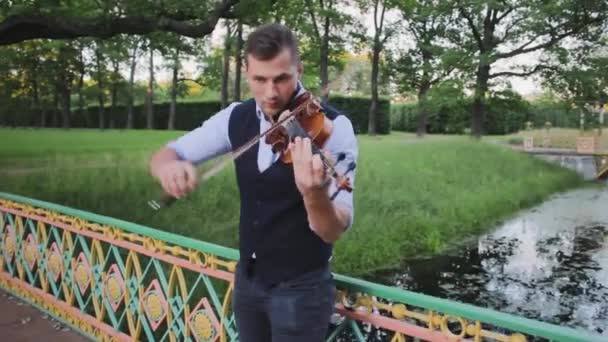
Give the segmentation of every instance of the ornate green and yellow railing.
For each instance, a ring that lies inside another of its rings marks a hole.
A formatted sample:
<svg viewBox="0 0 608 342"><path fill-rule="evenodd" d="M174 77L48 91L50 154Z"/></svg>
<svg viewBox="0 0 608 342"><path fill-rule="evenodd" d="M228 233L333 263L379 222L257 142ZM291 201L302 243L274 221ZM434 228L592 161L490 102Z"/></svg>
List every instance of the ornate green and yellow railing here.
<svg viewBox="0 0 608 342"><path fill-rule="evenodd" d="M238 341L238 336L231 308L232 283L238 251L111 218L10 194L0 193L0 222L2 229L0 237L0 287L29 302L95 340L106 341ZM437 341L468 340L521 341L532 335L562 341L599 341L600 337L584 332L517 317L489 310L397 289L335 274L338 293L328 341L404 341L408 338Z"/></svg>

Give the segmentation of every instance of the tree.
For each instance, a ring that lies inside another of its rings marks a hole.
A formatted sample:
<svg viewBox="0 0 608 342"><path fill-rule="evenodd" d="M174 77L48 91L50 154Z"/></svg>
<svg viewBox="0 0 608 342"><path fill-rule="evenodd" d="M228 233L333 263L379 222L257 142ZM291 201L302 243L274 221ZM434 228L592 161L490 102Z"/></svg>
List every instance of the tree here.
<svg viewBox="0 0 608 342"><path fill-rule="evenodd" d="M95 78L97 85L98 111L98 128L103 130L106 126L105 109L105 90L107 74L106 60L104 48L104 42L100 40L96 40L94 48L95 62Z"/></svg>
<svg viewBox="0 0 608 342"><path fill-rule="evenodd" d="M243 32L243 24L241 20L237 21L236 36L235 38L236 42L236 46L234 51L235 65L235 80L234 84L233 101L237 102L241 101L241 73L243 57L243 40L242 36Z"/></svg>
<svg viewBox="0 0 608 342"><path fill-rule="evenodd" d="M353 32L353 34L360 42L371 47L371 57L371 104L369 109L368 124L368 134L372 135L376 135L376 119L377 115L379 98L378 89L378 82L380 71L381 54L385 47L387 40L396 32L394 24L388 23L385 19L386 10L394 7L393 1L387 0L360 0L358 3L360 10L365 13L369 10L370 6L373 6L373 35L370 39L366 34L358 32Z"/></svg>
<svg viewBox="0 0 608 342"><path fill-rule="evenodd" d="M130 50L130 72L128 88L127 101L127 119L126 128L130 129L134 127L134 115L133 111L134 101L134 79L136 70L137 58L144 42L143 38L138 36L132 36L127 38L126 44L128 49Z"/></svg>
<svg viewBox="0 0 608 342"><path fill-rule="evenodd" d="M154 60L154 52L156 45L153 37L148 37L147 45L148 59L149 63L148 67L149 73L148 86L146 90L146 129L154 129L154 85L155 81Z"/></svg>
<svg viewBox="0 0 608 342"><path fill-rule="evenodd" d="M342 69L340 57L344 51L344 29L351 23L352 18L339 9L347 2L343 0L291 0L289 1L276 1L270 12L275 22L284 22L294 30L299 39L301 56L305 67L303 77L308 88L312 91L320 90L323 102L329 98L329 81L331 68ZM261 15L262 20L269 19L265 15Z"/></svg>
<svg viewBox="0 0 608 342"><path fill-rule="evenodd" d="M313 39L319 47L319 68L320 88L323 90L328 88L329 81L328 77L329 41L329 33L331 26L331 14L335 1L331 0L322 1L322 0L317 1L307 0L306 3L307 10L309 14L313 29ZM324 95L326 100L328 96L328 92Z"/></svg>
<svg viewBox="0 0 608 342"><path fill-rule="evenodd" d="M87 48L90 48L91 43L90 39L83 38L75 40L75 46L78 51L77 71L78 77L77 91L78 97L78 112L80 116L84 118L84 123L85 127L92 127L91 119L88 111L86 107L85 107L84 82L87 71L90 66L85 55Z"/></svg>
<svg viewBox="0 0 608 342"><path fill-rule="evenodd" d="M175 123L177 107L177 100L178 96L183 96L187 91L187 87L184 86L183 81L188 80L185 78L180 76L180 71L182 67L181 60L185 57L194 53L199 44L196 42L192 42L188 41L183 37L173 34L165 34L164 43L164 49L170 56L169 65L172 71L172 78L170 99L171 97L169 117L167 125L167 129L171 130L175 129Z"/></svg>
<svg viewBox="0 0 608 342"><path fill-rule="evenodd" d="M585 122L596 119L591 117L598 112L603 104L608 102L608 52L606 48L608 41L608 34L597 41L578 42L568 49L558 48L551 51L550 60L546 61L553 66L543 71L543 82L545 86L559 93L567 103L569 107L578 109L582 115L589 117Z"/></svg>
<svg viewBox="0 0 608 342"><path fill-rule="evenodd" d="M228 105L229 92L230 64L230 58L232 47L232 36L234 27L227 19L225 22L226 30L226 34L224 38L223 63L222 71L221 94L221 104L222 108L226 108Z"/></svg>
<svg viewBox="0 0 608 342"><path fill-rule="evenodd" d="M71 126L71 95L75 76L78 71L79 51L75 46L73 42L63 41L53 41L48 43L54 52L50 66L54 81L58 102L60 103L62 128L68 128Z"/></svg>
<svg viewBox="0 0 608 342"><path fill-rule="evenodd" d="M68 39L87 36L105 39L121 34L143 35L159 31L171 32L190 37L204 37L212 32L218 20L222 17L233 17L235 8L239 0L204 1L194 0L174 0L152 3L144 0L114 1L109 0L45 1L42 7L38 1L14 0L0 7L0 46L37 38ZM247 5L252 5L247 1L242 1Z"/></svg>
<svg viewBox="0 0 608 342"><path fill-rule="evenodd" d="M119 35L108 39L105 43L105 53L111 68L108 79L110 86L110 97L111 105L110 113L115 114L118 102L119 88L124 85L124 80L120 72L120 65L129 60L130 56L129 57L128 42L127 37L123 35ZM111 115L109 122L109 128L115 128L114 115Z"/></svg>
<svg viewBox="0 0 608 342"><path fill-rule="evenodd" d="M482 136L486 97L492 79L504 76L529 76L545 68L541 63L531 67L523 68L519 71L505 71L492 73L492 66L499 61L504 62L513 57L551 48L569 37L579 37L583 38L597 30L605 19L608 12L608 5L605 0L591 0L585 1L569 0L556 2L538 0L534 1L514 0L495 1L483 0L455 0L453 3L462 20L465 34L460 41L464 51L469 50L471 59L475 60L476 65L473 108L472 109L472 134L477 137Z"/></svg>
<svg viewBox="0 0 608 342"><path fill-rule="evenodd" d="M392 68L395 72L394 76L401 92L415 91L418 99L418 111L417 136L422 137L426 132L428 122L429 104L427 100L427 95L432 88L447 78L457 65L462 66L462 57L450 50L449 42L449 36L454 34L450 28L451 16L451 9L441 5L436 5L434 0L427 0L417 1L411 0L402 2L398 5L403 17L407 19L406 32L412 37L415 44L413 47L403 50L397 60L392 62Z"/></svg>

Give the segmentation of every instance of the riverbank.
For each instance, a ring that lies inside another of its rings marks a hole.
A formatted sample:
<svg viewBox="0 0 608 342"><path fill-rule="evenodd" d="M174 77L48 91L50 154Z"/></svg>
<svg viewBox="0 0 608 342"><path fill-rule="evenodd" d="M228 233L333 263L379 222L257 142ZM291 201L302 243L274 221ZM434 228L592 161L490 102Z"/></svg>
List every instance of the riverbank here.
<svg viewBox="0 0 608 342"><path fill-rule="evenodd" d="M584 182L574 173L525 155L487 143L457 136L428 137L421 140L407 134L394 133L388 136L373 137L359 136L360 151L355 192L355 221L353 226L336 245L333 270L355 276L364 276L379 270L396 267L405 259L423 255L434 255L477 235L518 210L541 202L551 194L582 186ZM145 202L158 196L160 188L147 174L146 165L151 152L166 141L179 136L183 132L70 130L1 129L0 135L5 143L0 150L0 190L57 203L139 223L152 227L232 247L237 246L238 198L233 169L229 168L205 184L188 198L180 201L169 209L153 214Z"/></svg>

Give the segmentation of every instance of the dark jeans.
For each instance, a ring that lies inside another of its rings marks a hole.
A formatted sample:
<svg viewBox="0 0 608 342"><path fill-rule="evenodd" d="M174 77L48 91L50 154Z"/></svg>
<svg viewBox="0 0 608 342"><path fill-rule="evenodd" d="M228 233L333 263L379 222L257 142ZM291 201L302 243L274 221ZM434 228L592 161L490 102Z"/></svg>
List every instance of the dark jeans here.
<svg viewBox="0 0 608 342"><path fill-rule="evenodd" d="M333 278L328 267L303 274L297 278L271 287L260 282L254 274L250 277L240 264L236 271L233 305L240 342L263 342L304 341L309 342L324 341L328 328L330 317L333 312L336 291L333 282Z"/></svg>

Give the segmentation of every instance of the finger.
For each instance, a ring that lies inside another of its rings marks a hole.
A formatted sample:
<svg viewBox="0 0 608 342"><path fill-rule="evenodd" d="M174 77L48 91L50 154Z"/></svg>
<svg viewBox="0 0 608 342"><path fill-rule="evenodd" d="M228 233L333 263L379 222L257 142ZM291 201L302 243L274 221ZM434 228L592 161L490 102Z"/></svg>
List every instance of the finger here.
<svg viewBox="0 0 608 342"><path fill-rule="evenodd" d="M301 171L307 175L310 175L312 181L312 160L311 143L309 138L302 138L301 140L300 159Z"/></svg>
<svg viewBox="0 0 608 342"><path fill-rule="evenodd" d="M301 141L303 141L302 154L302 159L308 162L310 162L312 158L312 155L311 142L309 138L305 138Z"/></svg>
<svg viewBox="0 0 608 342"><path fill-rule="evenodd" d="M311 166L312 170L312 174L313 182L315 186L321 186L326 180L326 174L324 165L321 159L320 155L314 155L312 158Z"/></svg>
<svg viewBox="0 0 608 342"><path fill-rule="evenodd" d="M181 196L180 189L176 174L173 174L172 179L171 177L172 193L175 198L180 198Z"/></svg>
<svg viewBox="0 0 608 342"><path fill-rule="evenodd" d="M178 188L180 196L184 195L187 189L186 172L184 168L180 168L177 173L176 176L176 181Z"/></svg>
<svg viewBox="0 0 608 342"><path fill-rule="evenodd" d="M301 146L302 142L300 137L295 137L293 142L294 148L293 154L292 156L294 163L294 164L300 161L301 157Z"/></svg>
<svg viewBox="0 0 608 342"><path fill-rule="evenodd" d="M166 179L167 190L168 194L169 194L175 198L178 198L177 186L176 185L173 175L169 174Z"/></svg>
<svg viewBox="0 0 608 342"><path fill-rule="evenodd" d="M185 168L186 173L187 177L187 187L189 191L190 191L194 190L197 185L198 181L197 177L196 172L193 166L189 164L187 164Z"/></svg>
<svg viewBox="0 0 608 342"><path fill-rule="evenodd" d="M292 150L292 158L294 170L294 175L296 179L297 180L301 180L302 175L304 170L302 166L302 158L301 153L302 147L301 149L302 142L300 137L296 137L294 140Z"/></svg>
<svg viewBox="0 0 608 342"><path fill-rule="evenodd" d="M290 114L290 111L288 110L284 110L279 116L279 120L281 120L286 116Z"/></svg>

